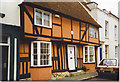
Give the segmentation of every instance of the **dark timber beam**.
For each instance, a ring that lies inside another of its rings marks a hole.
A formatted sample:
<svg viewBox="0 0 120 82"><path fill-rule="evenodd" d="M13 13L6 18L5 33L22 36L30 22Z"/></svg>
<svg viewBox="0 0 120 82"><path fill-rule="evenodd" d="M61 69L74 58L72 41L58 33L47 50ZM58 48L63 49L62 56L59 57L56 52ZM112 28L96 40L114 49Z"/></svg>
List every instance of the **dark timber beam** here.
<svg viewBox="0 0 120 82"><path fill-rule="evenodd" d="M88 29L89 25L88 26L87 28L87 24L86 25L86 29L82 37L82 42L85 35L86 35L87 29Z"/></svg>

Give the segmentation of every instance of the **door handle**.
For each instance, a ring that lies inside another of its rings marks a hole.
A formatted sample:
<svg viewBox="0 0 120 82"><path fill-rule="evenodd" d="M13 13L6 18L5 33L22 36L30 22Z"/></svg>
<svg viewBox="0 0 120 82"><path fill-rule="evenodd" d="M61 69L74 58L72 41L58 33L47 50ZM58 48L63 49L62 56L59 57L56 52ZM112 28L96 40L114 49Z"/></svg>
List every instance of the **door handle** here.
<svg viewBox="0 0 120 82"><path fill-rule="evenodd" d="M73 59L71 56L70 59Z"/></svg>

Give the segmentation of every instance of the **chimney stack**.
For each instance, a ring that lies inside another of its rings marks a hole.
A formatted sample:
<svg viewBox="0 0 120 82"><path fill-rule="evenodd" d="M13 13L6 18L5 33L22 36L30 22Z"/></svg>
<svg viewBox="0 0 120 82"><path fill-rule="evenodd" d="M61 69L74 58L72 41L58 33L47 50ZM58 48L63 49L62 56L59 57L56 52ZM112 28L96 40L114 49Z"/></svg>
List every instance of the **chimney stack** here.
<svg viewBox="0 0 120 82"><path fill-rule="evenodd" d="M86 4L91 10L97 8L98 8L98 4L95 2L87 2ZM87 0L90 1L92 0Z"/></svg>

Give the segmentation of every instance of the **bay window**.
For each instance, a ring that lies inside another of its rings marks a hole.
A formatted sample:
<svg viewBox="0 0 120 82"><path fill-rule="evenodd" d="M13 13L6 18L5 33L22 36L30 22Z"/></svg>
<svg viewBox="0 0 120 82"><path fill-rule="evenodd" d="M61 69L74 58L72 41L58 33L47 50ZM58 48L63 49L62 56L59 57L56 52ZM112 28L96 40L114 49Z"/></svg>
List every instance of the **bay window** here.
<svg viewBox="0 0 120 82"><path fill-rule="evenodd" d="M35 20L35 25L42 26L49 28L52 28L52 14L46 11L45 11L35 8L34 14L35 12L35 18L34 16Z"/></svg>
<svg viewBox="0 0 120 82"><path fill-rule="evenodd" d="M31 44L31 66L50 66L51 64L51 43L49 42L37 41L33 41Z"/></svg>
<svg viewBox="0 0 120 82"><path fill-rule="evenodd" d="M95 61L95 47L93 46L84 46L83 49L83 62L86 63L94 63Z"/></svg>

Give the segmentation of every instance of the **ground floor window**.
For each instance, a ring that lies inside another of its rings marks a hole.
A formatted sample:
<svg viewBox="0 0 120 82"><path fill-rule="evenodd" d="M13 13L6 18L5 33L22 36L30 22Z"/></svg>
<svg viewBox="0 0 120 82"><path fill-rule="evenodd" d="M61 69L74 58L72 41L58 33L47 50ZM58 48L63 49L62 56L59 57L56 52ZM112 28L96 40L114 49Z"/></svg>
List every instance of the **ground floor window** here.
<svg viewBox="0 0 120 82"><path fill-rule="evenodd" d="M115 58L119 57L118 56L118 48L119 47L115 46Z"/></svg>
<svg viewBox="0 0 120 82"><path fill-rule="evenodd" d="M95 47L93 46L84 46L83 49L83 62L86 63L91 63L95 62Z"/></svg>
<svg viewBox="0 0 120 82"><path fill-rule="evenodd" d="M108 58L108 50L109 46L107 45L105 45L105 58Z"/></svg>
<svg viewBox="0 0 120 82"><path fill-rule="evenodd" d="M51 65L51 42L39 41L33 41L31 44L31 66L47 66Z"/></svg>

